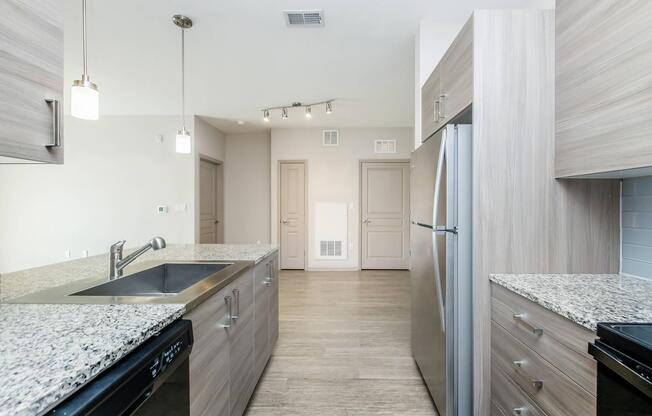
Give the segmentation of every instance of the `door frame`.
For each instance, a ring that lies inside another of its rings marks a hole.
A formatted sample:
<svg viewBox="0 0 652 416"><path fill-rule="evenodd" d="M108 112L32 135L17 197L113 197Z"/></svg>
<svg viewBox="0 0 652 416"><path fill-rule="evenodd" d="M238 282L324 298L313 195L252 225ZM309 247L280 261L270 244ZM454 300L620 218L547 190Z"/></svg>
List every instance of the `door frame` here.
<svg viewBox="0 0 652 416"><path fill-rule="evenodd" d="M396 158L392 159L385 159L375 158L373 159L359 159L359 167L358 171L359 177L358 185L359 189L358 210L358 242L359 240L358 249L358 255L359 259L358 264L358 270L362 270L363 248L362 240L363 236L362 223L362 207L363 191L362 187L363 177L363 163L410 163L412 159L400 159ZM409 181L411 190L411 177ZM410 270L410 263L407 270ZM408 232L409 234L410 227L408 227Z"/></svg>
<svg viewBox="0 0 652 416"><path fill-rule="evenodd" d="M212 163L218 166L218 169L221 170L221 200L216 203L220 210L222 218L221 221L222 233L223 241L225 236L224 211L225 200L224 175L224 162L218 159L209 156L202 153L198 153L197 164L197 184L196 188L197 194L196 198L195 221L195 243L199 244L200 240L201 206L200 198L201 186L200 165L201 161ZM216 198L218 198L218 192L216 192ZM223 242L217 244L224 244L224 240Z"/></svg>
<svg viewBox="0 0 652 416"><path fill-rule="evenodd" d="M278 239L279 255L279 259L277 268L281 270L282 251L281 236L281 203L282 199L281 188L281 164L298 164L300 163L304 165L304 270L308 270L309 236L309 219L308 202L309 198L308 191L308 160L302 159L304 160L278 160L277 169L277 190L278 194L277 203L277 215L276 222Z"/></svg>

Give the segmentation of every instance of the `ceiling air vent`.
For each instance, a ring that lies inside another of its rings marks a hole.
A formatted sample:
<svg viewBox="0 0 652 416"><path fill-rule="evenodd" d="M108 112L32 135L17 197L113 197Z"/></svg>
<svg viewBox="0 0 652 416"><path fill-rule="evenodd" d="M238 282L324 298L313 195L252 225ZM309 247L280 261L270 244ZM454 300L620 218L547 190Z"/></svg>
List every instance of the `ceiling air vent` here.
<svg viewBox="0 0 652 416"><path fill-rule="evenodd" d="M323 146L330 147L340 146L339 145L339 131L337 130L323 130Z"/></svg>
<svg viewBox="0 0 652 416"><path fill-rule="evenodd" d="M316 27L324 25L323 10L287 10L283 12L287 26L292 27Z"/></svg>

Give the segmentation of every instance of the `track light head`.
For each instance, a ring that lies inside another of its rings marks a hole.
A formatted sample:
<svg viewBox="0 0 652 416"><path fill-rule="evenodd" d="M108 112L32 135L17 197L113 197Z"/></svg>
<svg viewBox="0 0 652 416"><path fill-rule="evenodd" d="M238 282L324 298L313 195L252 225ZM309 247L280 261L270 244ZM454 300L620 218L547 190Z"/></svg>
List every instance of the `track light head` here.
<svg viewBox="0 0 652 416"><path fill-rule="evenodd" d="M269 122L270 120L270 115L269 110L265 109L263 112L263 118L264 122Z"/></svg>
<svg viewBox="0 0 652 416"><path fill-rule="evenodd" d="M288 112L287 108L283 107L285 108L282 108L281 116L284 120L288 118Z"/></svg>
<svg viewBox="0 0 652 416"><path fill-rule="evenodd" d="M333 110L332 106L332 102L327 102L326 105L326 114L332 114Z"/></svg>
<svg viewBox="0 0 652 416"><path fill-rule="evenodd" d="M312 117L312 115L311 106L307 106L305 109L305 116L307 119L311 119Z"/></svg>

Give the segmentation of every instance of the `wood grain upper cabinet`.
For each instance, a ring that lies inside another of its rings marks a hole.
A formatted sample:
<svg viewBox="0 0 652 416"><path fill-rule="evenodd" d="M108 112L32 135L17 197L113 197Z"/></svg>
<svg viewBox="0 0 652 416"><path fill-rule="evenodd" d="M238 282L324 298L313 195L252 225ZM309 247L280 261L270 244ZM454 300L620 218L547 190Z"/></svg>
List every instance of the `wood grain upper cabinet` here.
<svg viewBox="0 0 652 416"><path fill-rule="evenodd" d="M51 163L63 163L62 131L61 114L63 110L63 30L64 0L21 1L17 0L2 0L0 4L0 163L18 163L28 161Z"/></svg>
<svg viewBox="0 0 652 416"><path fill-rule="evenodd" d="M652 23L652 0L557 0L556 17L556 128L555 173L558 178L611 172L617 177L620 171L652 166Z"/></svg>
<svg viewBox="0 0 652 416"><path fill-rule="evenodd" d="M471 104L473 100L473 17L466 23L441 60L440 96L439 100L440 124L442 125L446 124L454 117Z"/></svg>
<svg viewBox="0 0 652 416"><path fill-rule="evenodd" d="M439 102L441 93L440 90L440 66L437 66L431 74L422 88L422 107L422 135L421 140L422 142L429 138L432 134L438 130L441 125L439 118Z"/></svg>

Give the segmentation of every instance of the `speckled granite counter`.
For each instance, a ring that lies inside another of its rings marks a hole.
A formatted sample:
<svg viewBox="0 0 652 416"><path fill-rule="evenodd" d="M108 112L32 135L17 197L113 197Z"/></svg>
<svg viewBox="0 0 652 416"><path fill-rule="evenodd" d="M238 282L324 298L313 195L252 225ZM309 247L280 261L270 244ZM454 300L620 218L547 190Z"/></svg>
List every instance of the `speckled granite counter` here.
<svg viewBox="0 0 652 416"><path fill-rule="evenodd" d="M652 322L652 281L613 274L495 274L490 276L490 280L526 298L595 332L598 322Z"/></svg>
<svg viewBox="0 0 652 416"><path fill-rule="evenodd" d="M167 325L185 313L184 304L168 304L73 305L69 304L48 305L42 304L5 304L1 302L91 277L102 276L107 272L108 262L107 254L17 272L0 275L0 416L42 414ZM146 253L133 263L155 260L188 261L215 261L228 260L257 262L277 250L274 245L170 245L162 250Z"/></svg>
<svg viewBox="0 0 652 416"><path fill-rule="evenodd" d="M75 281L108 273L108 254L104 254L11 273L0 274L0 303L15 298ZM232 245L214 244L203 244L175 245L171 244L164 249L157 251L149 251L137 259L132 264L150 260L204 261L209 260L217 261L226 260L258 262L268 255L277 250L277 246L266 244ZM132 250L125 250L126 255Z"/></svg>
<svg viewBox="0 0 652 416"><path fill-rule="evenodd" d="M2 304L0 308L0 416L37 415L49 409L161 329L184 314L184 305L12 305Z"/></svg>

